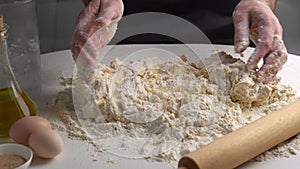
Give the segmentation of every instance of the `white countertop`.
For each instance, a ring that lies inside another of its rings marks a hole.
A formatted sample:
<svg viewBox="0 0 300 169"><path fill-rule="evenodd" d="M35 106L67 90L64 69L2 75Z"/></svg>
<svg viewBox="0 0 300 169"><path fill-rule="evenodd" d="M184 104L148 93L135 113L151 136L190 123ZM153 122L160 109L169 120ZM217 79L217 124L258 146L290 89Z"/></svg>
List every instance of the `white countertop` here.
<svg viewBox="0 0 300 169"><path fill-rule="evenodd" d="M107 153L100 153L96 154L92 152L93 147L85 142L77 140L71 140L68 138L66 133L60 133L63 138L65 146L63 153L53 160L49 160L34 158L33 162L29 169L94 169L98 168L105 169L138 169L142 168L149 169L171 169L176 168L178 162L167 163L153 162L149 162L145 160L128 159L120 157ZM44 115L50 118L57 118L54 111L49 104L56 93L62 89L62 87L59 83L59 78L62 72L66 76L71 76L73 72L73 59L69 50L54 52L41 55L42 73L42 96L41 103L38 103L40 115ZM177 45L133 45L125 46L127 45L115 47L108 52L108 58L104 58L104 62L108 62L115 57L126 56L131 53L140 51L145 47L157 48L171 51L178 55L185 54L189 55L189 49L185 49ZM298 169L300 165L300 152L298 155L287 158L279 158L263 162L248 162L238 168L241 169L255 169L259 168L270 169L280 169L284 168L289 169ZM300 57L295 55L290 55L288 61L280 74L285 82L292 84L300 91L300 80L298 79L300 70ZM215 45L218 50L223 50L232 54L233 50L232 46ZM193 46L200 50L207 51L211 49L204 45L195 45ZM248 55L252 52L250 50L244 54ZM107 51L111 47L107 47L103 52Z"/></svg>

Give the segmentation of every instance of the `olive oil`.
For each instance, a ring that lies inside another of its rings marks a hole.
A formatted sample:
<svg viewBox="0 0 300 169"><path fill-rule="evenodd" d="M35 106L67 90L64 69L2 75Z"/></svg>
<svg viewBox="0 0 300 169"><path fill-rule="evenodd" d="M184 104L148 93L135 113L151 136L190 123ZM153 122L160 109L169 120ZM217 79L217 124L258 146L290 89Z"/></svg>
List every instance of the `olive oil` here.
<svg viewBox="0 0 300 169"><path fill-rule="evenodd" d="M26 116L37 115L37 109L35 104L28 96L23 90L19 92L12 88L5 88L0 90L0 138L9 138L9 130L12 124L19 119Z"/></svg>
<svg viewBox="0 0 300 169"><path fill-rule="evenodd" d="M19 119L26 116L37 115L37 110L36 106L32 100L28 96L20 87L15 77L9 61L8 51L7 44L8 26L4 23L3 18L4 18L2 14L0 14L0 138L9 138L9 130L13 123Z"/></svg>

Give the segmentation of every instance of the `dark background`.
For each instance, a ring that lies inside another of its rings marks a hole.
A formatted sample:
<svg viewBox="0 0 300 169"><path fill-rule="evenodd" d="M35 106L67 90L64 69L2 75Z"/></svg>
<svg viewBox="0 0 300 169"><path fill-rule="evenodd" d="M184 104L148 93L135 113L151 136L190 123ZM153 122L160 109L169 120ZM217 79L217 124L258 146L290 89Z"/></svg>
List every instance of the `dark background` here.
<svg viewBox="0 0 300 169"><path fill-rule="evenodd" d="M79 12L83 8L83 4L81 0L37 0L38 8L38 17L40 44L41 52L43 53L66 49L70 49L70 43L73 30L74 24ZM296 0L284 0L278 2L276 13L284 28L284 40L290 53L300 54L300 9L300 1ZM226 13L224 9L228 2L227 0L224 0L222 4L205 4L199 5L198 0L165 0L164 3L171 2L172 5L167 5L166 10L171 13L179 14L188 20L200 26L205 32L205 29L210 27L213 23L217 23L221 24L230 20L230 18L215 20L208 20L208 22L202 22L197 24L199 15L195 9L205 8L206 5L211 5L218 9L219 7L221 13L230 16L232 12ZM132 13L133 11L140 10L139 5L141 3L146 3L147 10L149 11L153 4L156 12L163 11L162 6L154 4L152 2L160 2L163 0L127 0L124 2L125 6L125 15ZM217 43L225 44L230 43L231 35L216 31L213 29L206 34L210 36L211 40ZM211 13L206 11L202 11L202 19L206 20ZM172 38L164 37L167 38L159 42L163 43L172 41ZM232 30L229 25L223 25L227 29L231 29L229 32L232 34ZM216 36L222 37L222 41L214 40ZM132 37L131 43L132 42L139 39L134 39L137 37ZM130 43L130 39L123 42ZM157 38L153 37L155 43ZM229 1L234 3L236 1ZM161 39L160 35L158 39ZM148 39L149 42L152 39Z"/></svg>

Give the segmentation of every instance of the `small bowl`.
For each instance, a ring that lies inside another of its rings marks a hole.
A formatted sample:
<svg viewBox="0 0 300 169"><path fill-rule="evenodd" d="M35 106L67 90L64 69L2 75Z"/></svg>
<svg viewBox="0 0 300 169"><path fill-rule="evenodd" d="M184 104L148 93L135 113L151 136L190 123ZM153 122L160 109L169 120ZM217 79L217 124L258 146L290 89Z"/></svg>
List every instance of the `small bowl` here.
<svg viewBox="0 0 300 169"><path fill-rule="evenodd" d="M23 158L25 159L25 163L15 168L16 169L27 169L30 165L33 157L33 153L31 149L28 147L20 144L14 143L3 143L5 144L0 144L0 154L8 154L18 155Z"/></svg>

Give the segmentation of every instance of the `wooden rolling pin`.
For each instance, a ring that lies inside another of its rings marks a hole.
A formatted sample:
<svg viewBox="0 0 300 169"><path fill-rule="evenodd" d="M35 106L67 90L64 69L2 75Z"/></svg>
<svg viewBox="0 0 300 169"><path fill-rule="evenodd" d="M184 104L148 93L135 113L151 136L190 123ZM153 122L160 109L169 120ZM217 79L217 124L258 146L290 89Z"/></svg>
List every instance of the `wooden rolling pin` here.
<svg viewBox="0 0 300 169"><path fill-rule="evenodd" d="M181 158L178 165L180 169L231 169L238 166L288 139L300 133L300 99L295 102L286 106L243 127L218 139L207 145Z"/></svg>

